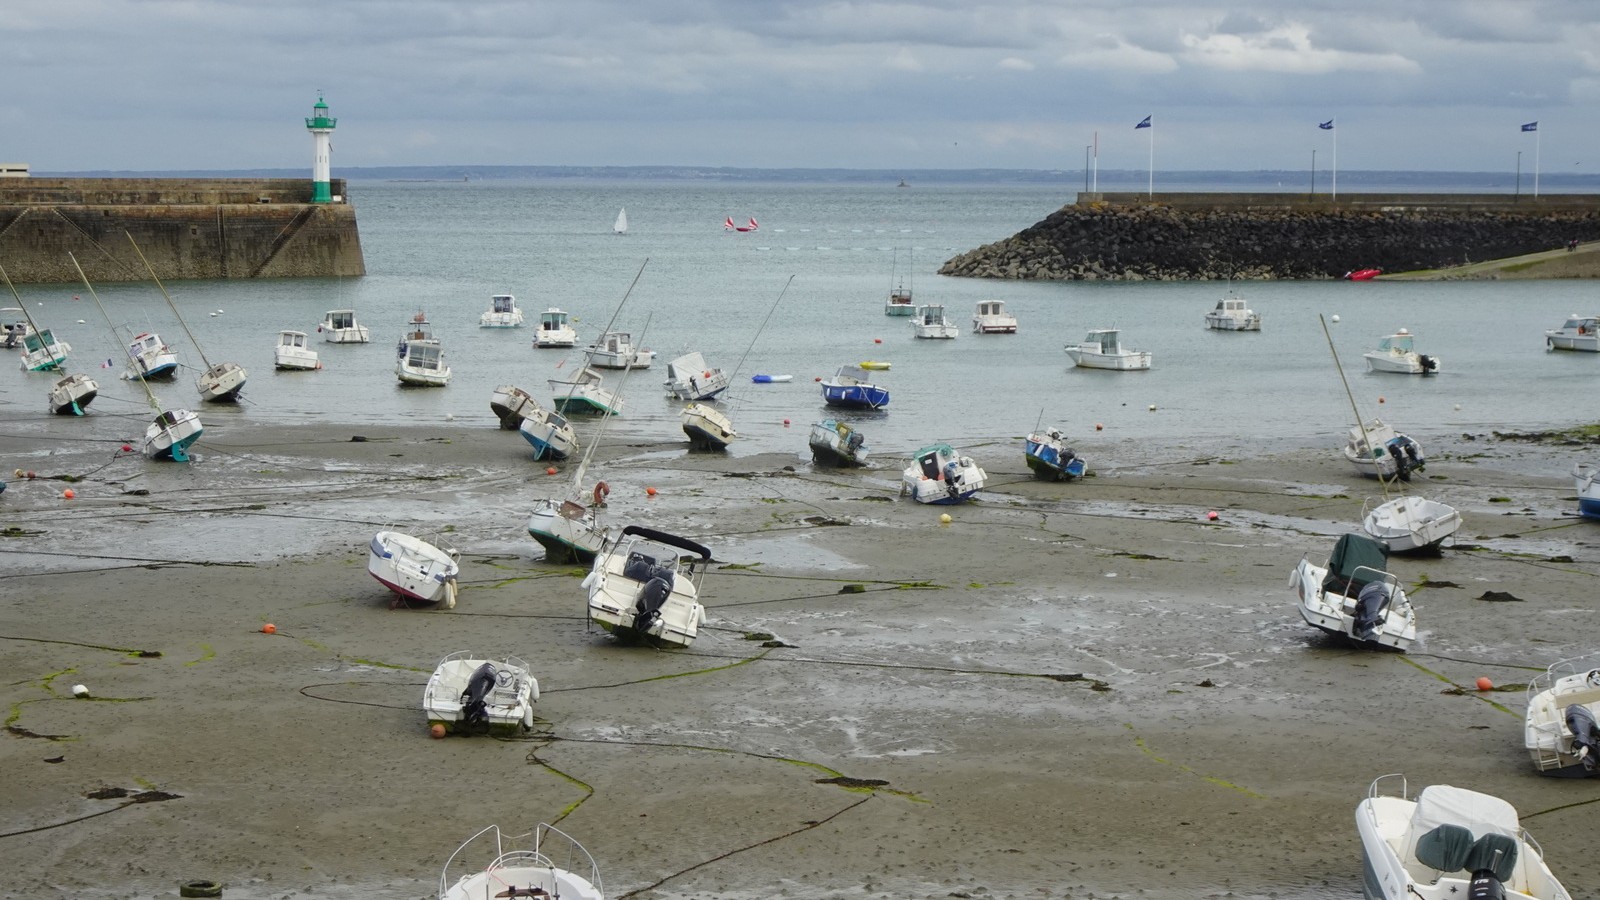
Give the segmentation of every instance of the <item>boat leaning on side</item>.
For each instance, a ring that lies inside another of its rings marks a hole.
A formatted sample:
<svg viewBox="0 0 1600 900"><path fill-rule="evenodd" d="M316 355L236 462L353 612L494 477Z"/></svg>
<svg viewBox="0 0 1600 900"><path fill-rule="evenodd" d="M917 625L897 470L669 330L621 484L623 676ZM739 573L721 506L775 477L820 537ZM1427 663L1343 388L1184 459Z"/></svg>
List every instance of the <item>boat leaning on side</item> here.
<svg viewBox="0 0 1600 900"><path fill-rule="evenodd" d="M1405 496L1363 509L1363 531L1386 546L1390 553L1405 554L1438 553L1443 542L1458 531L1462 523L1461 516L1456 509L1446 504L1416 496Z"/></svg>
<svg viewBox="0 0 1600 900"><path fill-rule="evenodd" d="M143 444L143 454L150 459L186 462L190 460L188 449L203 435L203 428L198 415L189 410L180 408L159 413L147 428Z"/></svg>
<svg viewBox="0 0 1600 900"><path fill-rule="evenodd" d="M667 377L664 383L667 393L676 399L688 401L711 400L728 389L730 382L728 375L721 369L710 367L700 352L690 352L667 363Z"/></svg>
<svg viewBox="0 0 1600 900"><path fill-rule="evenodd" d="M517 386L507 384L497 385L492 393L489 403L492 411L498 419L500 428L504 430L518 430L522 424L527 410L538 404L529 393Z"/></svg>
<svg viewBox="0 0 1600 900"><path fill-rule="evenodd" d="M833 419L826 419L812 425L808 439L808 444L815 463L819 465L838 467L865 467L869 452L862 434L846 423Z"/></svg>
<svg viewBox="0 0 1600 900"><path fill-rule="evenodd" d="M1573 472L1579 507L1579 515L1591 519L1600 519L1600 476L1600 468L1584 463L1575 464Z"/></svg>
<svg viewBox="0 0 1600 900"><path fill-rule="evenodd" d="M1397 478L1409 482L1412 472L1425 469L1426 458L1419 443L1380 420L1375 419L1367 424L1354 426L1349 431L1343 453L1360 474L1384 480Z"/></svg>
<svg viewBox="0 0 1600 900"><path fill-rule="evenodd" d="M624 402L618 394L604 386L604 377L592 367L585 365L568 379L549 379L548 384L554 396L553 401L556 410L565 415L571 415L576 413L621 415L624 407Z"/></svg>
<svg viewBox="0 0 1600 900"><path fill-rule="evenodd" d="M51 329L31 331L22 336L20 368L24 371L53 371L59 368L66 362L71 346L67 343L56 339Z"/></svg>
<svg viewBox="0 0 1600 900"><path fill-rule="evenodd" d="M1057 480L1070 480L1082 477L1087 473L1087 465L1065 442L1065 437L1059 429L1051 428L1044 434L1029 434L1025 439L1025 462L1036 477Z"/></svg>
<svg viewBox="0 0 1600 900"><path fill-rule="evenodd" d="M609 541L609 528L600 525L598 519L600 506L603 502L605 483L600 481L596 486L594 505L586 506L574 500L541 499L536 504L527 526L528 533L544 549L546 563L577 563L592 565Z"/></svg>
<svg viewBox="0 0 1600 900"><path fill-rule="evenodd" d="M522 408L522 421L519 427L519 433L533 447L535 460L546 459L565 460L577 452L579 444L574 430L564 416L534 403Z"/></svg>
<svg viewBox="0 0 1600 900"><path fill-rule="evenodd" d="M49 411L57 415L84 415L83 411L98 394L98 385L88 375L81 373L72 373L58 380L48 394Z"/></svg>
<svg viewBox="0 0 1600 900"><path fill-rule="evenodd" d="M658 647L687 648L692 644L707 616L698 596L702 580L712 558L709 549L691 540L642 526L628 525L602 555L597 555L592 569L581 585L588 591L588 619L623 641L647 643Z"/></svg>
<svg viewBox="0 0 1600 900"><path fill-rule="evenodd" d="M550 825L541 823L534 829L532 849L507 849L507 838L497 826L491 826L470 837L447 860L439 880L438 900L486 900L492 898L535 900L605 900L602 881L595 860L577 841ZM471 848L490 847L493 855L479 868L468 868L464 856ZM569 868L558 867L555 860L559 858ZM464 872L452 880L455 871Z"/></svg>
<svg viewBox="0 0 1600 900"><path fill-rule="evenodd" d="M1571 900L1571 896L1548 868L1539 845L1520 825L1516 811L1508 802L1490 795L1447 785L1431 785L1411 799L1403 775L1383 775L1371 784L1367 797L1358 804L1355 816L1362 852L1364 894L1367 900Z"/></svg>
<svg viewBox="0 0 1600 900"><path fill-rule="evenodd" d="M1415 612L1397 578L1385 570L1388 552L1384 545L1365 535L1352 533L1340 536L1326 566L1319 567L1302 558L1290 575L1289 586L1296 589L1299 599L1299 610L1307 623L1327 633L1347 638L1359 645L1406 650L1414 642L1416 635Z"/></svg>
<svg viewBox="0 0 1600 900"><path fill-rule="evenodd" d="M534 723L533 704L539 697L538 683L527 663L516 656L507 656L503 659L491 659L465 651L456 651L440 661L425 687L423 705L429 726L442 726L446 733L468 734L483 733L516 736L531 729Z"/></svg>
<svg viewBox="0 0 1600 900"><path fill-rule="evenodd" d="M453 608L456 600L459 554L453 549L444 549L414 536L393 530L377 532L369 544L368 572L402 600L413 600L425 603L444 602L446 608Z"/></svg>
<svg viewBox="0 0 1600 900"><path fill-rule="evenodd" d="M723 451L737 436L730 419L720 410L703 403L688 403L681 412L681 423L683 431L688 437L692 449L708 451Z"/></svg>
<svg viewBox="0 0 1600 900"><path fill-rule="evenodd" d="M1560 777L1600 777L1600 653L1555 662L1544 672L1530 680L1525 718L1525 746L1537 771L1545 775Z"/></svg>
<svg viewBox="0 0 1600 900"><path fill-rule="evenodd" d="M901 495L910 494L918 503L945 505L957 504L970 499L985 486L986 474L970 457L958 455L950 445L941 443L922 448L914 455L911 463L902 473Z"/></svg>

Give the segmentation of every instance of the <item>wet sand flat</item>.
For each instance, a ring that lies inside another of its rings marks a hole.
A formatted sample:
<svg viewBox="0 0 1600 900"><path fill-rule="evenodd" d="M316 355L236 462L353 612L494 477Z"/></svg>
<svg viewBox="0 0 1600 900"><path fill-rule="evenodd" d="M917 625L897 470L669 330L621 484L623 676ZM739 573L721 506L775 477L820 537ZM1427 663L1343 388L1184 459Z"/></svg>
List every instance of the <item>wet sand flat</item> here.
<svg viewBox="0 0 1600 900"><path fill-rule="evenodd" d="M1457 690L1484 676L1514 686L1555 660L1590 652L1600 526L1575 519L1569 470L1582 451L1536 444L1435 439L1419 491L1460 508L1467 523L1444 556L1391 561L1417 603L1421 638L1409 654L1366 652L1320 636L1300 619L1286 578L1303 553L1320 562L1377 490L1330 449L1264 450L1254 458L1145 459L1084 448L1094 477L1070 485L1035 481L1007 442L974 453L992 479L977 504L928 508L897 497L899 459L862 472L817 470L799 457L685 455L685 444L616 444L593 468L612 488L607 519L678 532L710 546L717 560L702 589L711 624L685 653L622 646L584 622L580 568L546 565L524 528L534 499L564 490L570 469L548 477L515 435L486 429L371 429L234 427L208 439L194 467L160 466L91 445L46 451L36 439L0 436L0 452L45 478L13 484L0 502L6 577L0 581L0 644L8 664L4 854L14 862L0 897L165 897L190 878L225 882L227 897L433 897L445 857L488 823L516 832L556 819L598 858L609 897L1357 897L1361 865L1352 812L1373 778L1390 772L1495 793L1514 804L1575 898L1600 880L1593 833L1600 784L1537 777L1521 747L1522 692ZM541 684L540 727L523 739L428 738L420 708L421 688L439 657L460 649L527 658ZM365 572L367 539L386 525L437 535L462 551L462 590L455 610L402 608ZM50 475L91 472L68 503ZM1487 591L1509 592L1521 602L1477 600ZM131 803L144 790L176 796Z"/></svg>

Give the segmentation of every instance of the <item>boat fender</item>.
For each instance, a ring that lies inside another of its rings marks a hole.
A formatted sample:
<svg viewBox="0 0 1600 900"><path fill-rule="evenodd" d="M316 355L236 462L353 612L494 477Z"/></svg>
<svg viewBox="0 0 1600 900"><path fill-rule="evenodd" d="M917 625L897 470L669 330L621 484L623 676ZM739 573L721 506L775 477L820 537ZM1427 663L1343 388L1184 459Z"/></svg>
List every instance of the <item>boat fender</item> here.
<svg viewBox="0 0 1600 900"><path fill-rule="evenodd" d="M603 480L597 482L593 490L593 495L594 505L597 506L604 504L606 499L609 495L610 489L607 483Z"/></svg>
<svg viewBox="0 0 1600 900"><path fill-rule="evenodd" d="M587 590L595 580L596 575L595 571L591 571L583 580L580 584L580 587Z"/></svg>

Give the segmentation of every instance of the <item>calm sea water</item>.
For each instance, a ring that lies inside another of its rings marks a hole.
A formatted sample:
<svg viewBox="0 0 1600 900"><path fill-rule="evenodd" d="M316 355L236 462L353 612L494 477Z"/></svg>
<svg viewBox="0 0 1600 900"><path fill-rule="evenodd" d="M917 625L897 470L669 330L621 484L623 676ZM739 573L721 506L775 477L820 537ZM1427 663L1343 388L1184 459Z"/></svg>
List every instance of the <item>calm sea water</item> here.
<svg viewBox="0 0 1600 900"><path fill-rule="evenodd" d="M612 321L658 351L657 365L628 377L624 417L610 427L631 438L681 439L676 408L661 389L666 359L692 349L729 372L746 356L725 406L742 436L733 453L805 452L805 426L827 414L814 379L865 359L889 361L890 409L858 416L877 455L908 455L922 444L943 440L968 449L1013 440L1041 423L1062 426L1087 456L1125 452L1117 443L1145 448L1337 442L1353 418L1318 317L1338 315L1333 342L1364 415L1381 414L1411 433L1540 428L1574 423L1590 415L1575 404L1600 371L1597 354L1546 353L1542 332L1596 305L1593 283L1574 281L1427 283L1239 283L1232 288L1265 318L1256 334L1207 332L1201 318L1230 287L1219 283L1021 283L951 279L935 274L946 259L1029 226L1072 199L1072 187L749 185L356 182L352 187L369 274L363 278L172 283L168 288L208 359L238 361L252 372L242 406L201 408L206 422L305 422L493 427L487 399L496 385L510 382L548 400L547 379L580 363L579 351L534 350L531 324L546 306L569 310L586 342ZM95 416L127 415L130 435L148 419L140 387L114 379L123 353L80 284L21 287L33 313L74 346L73 363L103 382ZM325 368L319 372L275 373L271 355L280 329L314 330L324 310L351 306L374 333L371 345L316 344ZM199 354L152 283L96 285L116 322L159 332L198 370ZM455 375L445 389L400 388L394 375L395 341L418 310L429 317ZM1127 374L1073 369L1062 347L1106 326L1120 326L1127 346L1154 351L1153 371ZM1415 333L1418 350L1442 359L1442 374L1428 378L1367 374L1360 354L1402 325ZM955 341L915 341L908 319L885 317L884 300L894 280L908 283L920 303L941 303L964 330ZM48 375L0 371L0 414L20 428L80 428L42 415ZM966 329L980 299L1002 299L1021 322L1015 336L978 336ZM531 327L481 330L477 318L499 291L515 294ZM156 389L167 406L197 406L190 374ZM722 221L759 220L754 233L725 233ZM755 373L791 374L789 384L754 385ZM612 221L625 206L631 231L613 235Z"/></svg>

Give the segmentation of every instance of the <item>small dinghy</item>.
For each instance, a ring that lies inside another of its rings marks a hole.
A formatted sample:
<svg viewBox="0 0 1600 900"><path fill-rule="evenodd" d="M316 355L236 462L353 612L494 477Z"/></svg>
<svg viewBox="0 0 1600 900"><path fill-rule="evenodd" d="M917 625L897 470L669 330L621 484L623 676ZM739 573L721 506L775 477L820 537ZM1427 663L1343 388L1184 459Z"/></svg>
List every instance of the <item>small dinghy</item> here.
<svg viewBox="0 0 1600 900"><path fill-rule="evenodd" d="M621 640L671 648L689 648L707 616L698 596L701 582L712 558L709 549L691 540L642 526L628 525L603 554L596 556L592 570L581 584L588 592L588 618Z"/></svg>
<svg viewBox="0 0 1600 900"><path fill-rule="evenodd" d="M910 465L903 471L901 495L910 494L918 503L945 505L960 503L969 499L982 489L986 481L986 473L970 457L958 455L950 445L941 443L922 448L914 456Z"/></svg>
<svg viewBox="0 0 1600 900"><path fill-rule="evenodd" d="M1540 846L1520 825L1515 807L1498 797L1447 785L1431 785L1411 799L1405 777L1397 774L1376 778L1355 811L1365 876L1365 897L1369 900L1570 900L1570 895L1548 868Z"/></svg>
<svg viewBox="0 0 1600 900"><path fill-rule="evenodd" d="M368 573L396 594L400 601L413 600L424 603L444 602L446 608L454 608L456 597L459 554L453 549L442 549L422 539L398 531L386 530L377 533L369 542Z"/></svg>
<svg viewBox="0 0 1600 900"><path fill-rule="evenodd" d="M1530 681L1525 719L1525 745L1536 768L1541 774L1559 777L1600 777L1600 687L1600 652L1558 662Z"/></svg>
<svg viewBox="0 0 1600 900"><path fill-rule="evenodd" d="M488 733L512 737L532 729L534 719L532 704L539 699L539 687L527 663L514 655L497 660L475 655L468 651L457 651L441 660L426 685L423 700L423 708L430 726L441 725L446 733L471 734Z"/></svg>
<svg viewBox="0 0 1600 900"><path fill-rule="evenodd" d="M1029 434L1025 439L1025 462L1036 477L1060 481L1083 477L1087 471L1086 462L1077 456L1071 447L1066 446L1065 437L1059 429L1051 428L1044 434Z"/></svg>
<svg viewBox="0 0 1600 900"><path fill-rule="evenodd" d="M838 467L862 467L866 465L868 450L863 435L849 424L833 419L826 419L812 425L808 439L814 462L819 465Z"/></svg>
<svg viewBox="0 0 1600 900"><path fill-rule="evenodd" d="M1578 511L1580 516L1592 519L1600 519L1600 477L1600 468L1584 463L1579 463L1574 466L1573 474L1579 504Z"/></svg>
<svg viewBox="0 0 1600 900"><path fill-rule="evenodd" d="M595 860L577 841L550 825L541 823L534 829L532 849L514 849L507 845L511 837L502 834L498 826L490 826L467 840L448 859L439 880L438 900L484 900L488 897L533 900L605 900L601 878ZM469 870L466 858L470 846L479 853L492 852L493 856L477 870ZM452 872L468 869L452 882ZM571 869L557 867L558 859Z"/></svg>
<svg viewBox="0 0 1600 900"><path fill-rule="evenodd" d="M1346 444L1343 450L1345 457L1362 475L1387 480L1396 478L1409 482L1412 473L1425 469L1425 456L1419 443L1381 420L1373 419L1365 425L1358 424L1349 430Z"/></svg>
<svg viewBox="0 0 1600 900"><path fill-rule="evenodd" d="M1449 505L1415 496L1404 496L1363 510L1363 531L1386 546L1390 553L1403 554L1438 553L1443 541L1453 536L1461 526L1461 517L1458 511Z"/></svg>
<svg viewBox="0 0 1600 900"><path fill-rule="evenodd" d="M752 382L760 384L771 383L786 383L792 380L793 376L790 374L780 374L776 375L768 374L757 374L752 376Z"/></svg>
<svg viewBox="0 0 1600 900"><path fill-rule="evenodd" d="M1381 543L1363 534L1344 534L1339 539L1325 567L1317 567L1303 557L1290 575L1289 586L1297 590L1302 617L1312 626L1334 635L1341 635L1363 645L1407 649L1416 638L1415 613L1397 578L1385 570L1389 550Z"/></svg>

